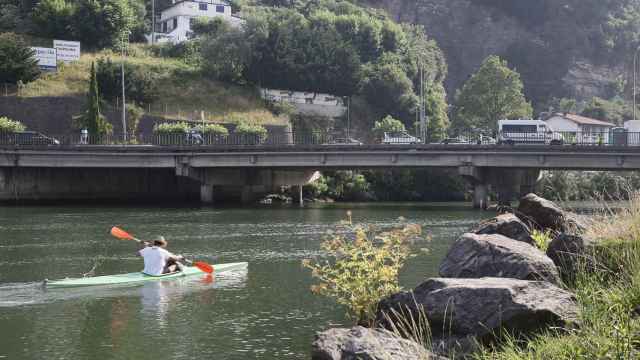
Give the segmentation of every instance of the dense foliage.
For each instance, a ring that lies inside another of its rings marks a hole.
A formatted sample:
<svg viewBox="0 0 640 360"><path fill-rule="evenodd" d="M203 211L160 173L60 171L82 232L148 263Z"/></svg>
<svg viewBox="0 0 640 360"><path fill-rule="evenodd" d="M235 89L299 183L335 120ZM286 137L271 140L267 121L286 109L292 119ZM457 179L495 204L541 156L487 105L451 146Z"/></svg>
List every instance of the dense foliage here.
<svg viewBox="0 0 640 360"><path fill-rule="evenodd" d="M125 95L128 101L132 101L139 104L149 103L156 99L158 95L158 78L159 74L153 72L153 69L148 67L135 65L127 62L124 66L125 80ZM113 102L118 98L122 98L122 78L121 63L112 61L111 58L100 58L97 63L97 75L100 92L105 100Z"/></svg>
<svg viewBox="0 0 640 360"><path fill-rule="evenodd" d="M209 135L225 137L228 136L229 132L227 128L222 125L218 124L206 124L202 125L197 125L195 128L200 132L205 135Z"/></svg>
<svg viewBox="0 0 640 360"><path fill-rule="evenodd" d="M20 37L12 33L0 33L0 83L10 83L15 84L19 81L26 83L35 79L40 73L37 62L33 57L35 52L29 48Z"/></svg>
<svg viewBox="0 0 640 360"><path fill-rule="evenodd" d="M195 22L194 27L201 49L202 68L205 73L225 81L256 84L262 87L327 93L339 96L363 96L373 113L367 128L373 127L373 121L390 115L411 126L416 114L420 81L419 72L421 66L425 71L426 89L435 88L430 94L433 106L428 109L437 120L432 126L443 126L436 131L442 133L447 124L445 95L442 83L446 74L446 63L442 53L434 42L426 37L424 28L399 24L344 1L326 0L321 2L301 1L277 4L278 8L252 7L247 10L246 23L242 29L235 29L218 20Z"/></svg>
<svg viewBox="0 0 640 360"><path fill-rule="evenodd" d="M161 123L154 125L153 130L154 134L185 134L191 129L191 125L185 122L168 122L166 123Z"/></svg>
<svg viewBox="0 0 640 360"><path fill-rule="evenodd" d="M379 300L400 290L398 275L410 253L409 243L410 239L421 234L421 228L416 225L410 225L403 228L379 233L360 227L355 228L355 238L338 235L332 237L323 242L322 247L331 258L331 262L326 260L313 262L309 260L303 261L303 265L312 270L312 276L321 282L311 288L313 292L322 295L335 298L337 302L347 307L349 315L358 322L371 324L375 318L376 307Z"/></svg>
<svg viewBox="0 0 640 360"><path fill-rule="evenodd" d="M508 67L506 62L495 56L491 56L484 61L480 68L465 84L456 98L456 112L454 120L454 126L459 129L467 129L471 128L496 130L497 121L503 119L516 119L531 118L533 110L530 103L526 101L523 92L523 85L518 73Z"/></svg>
<svg viewBox="0 0 640 360"><path fill-rule="evenodd" d="M640 188L640 175L635 172L605 172L554 171L544 172L542 178L537 187L541 195L547 198L565 201L580 200L605 199L609 200L614 199L625 199L635 190Z"/></svg>

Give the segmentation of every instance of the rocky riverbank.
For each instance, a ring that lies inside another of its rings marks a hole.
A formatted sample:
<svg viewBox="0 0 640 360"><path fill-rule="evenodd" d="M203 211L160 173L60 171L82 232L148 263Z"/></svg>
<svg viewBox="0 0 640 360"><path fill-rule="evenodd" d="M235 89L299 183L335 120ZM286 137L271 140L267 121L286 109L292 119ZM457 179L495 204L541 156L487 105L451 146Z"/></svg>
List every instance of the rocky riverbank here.
<svg viewBox="0 0 640 360"><path fill-rule="evenodd" d="M550 329L561 331L578 327L579 311L575 295L564 287L563 279L571 277L576 258L585 249L586 243L582 236L585 228L579 223L575 214L564 211L554 203L530 193L521 199L518 209L511 213L503 214L482 223L460 237L452 246L440 266L440 277L428 279L412 290L392 295L379 301L375 330L358 327L347 329L331 329L318 333L312 347L312 358L317 360L358 359L429 359L462 358L477 351L484 345L499 343L504 333L513 336L530 336ZM419 344L410 340L398 338L391 330L398 332L398 324L421 323L420 319L426 319L424 333L431 335L428 344ZM535 245L534 234L553 234L546 253Z"/></svg>

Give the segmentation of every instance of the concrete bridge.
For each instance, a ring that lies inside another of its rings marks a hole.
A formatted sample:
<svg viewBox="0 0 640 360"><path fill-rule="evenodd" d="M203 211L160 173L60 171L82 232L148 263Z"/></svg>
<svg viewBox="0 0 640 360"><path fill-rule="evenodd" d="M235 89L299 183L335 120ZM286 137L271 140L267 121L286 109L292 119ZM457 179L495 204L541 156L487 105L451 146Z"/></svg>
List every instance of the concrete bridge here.
<svg viewBox="0 0 640 360"><path fill-rule="evenodd" d="M332 145L296 146L184 146L118 145L96 146L83 145L69 146L45 146L0 147L0 200L93 199L198 198L206 204L233 193L244 202L248 202L283 185L303 185L312 180L317 171L329 169L377 169L433 167L454 168L475 187L474 206L487 207L489 187L493 187L501 201L508 201L522 193L532 191L541 171L545 169L626 171L640 169L640 148L604 146L534 146L462 145L370 145L354 146Z"/></svg>

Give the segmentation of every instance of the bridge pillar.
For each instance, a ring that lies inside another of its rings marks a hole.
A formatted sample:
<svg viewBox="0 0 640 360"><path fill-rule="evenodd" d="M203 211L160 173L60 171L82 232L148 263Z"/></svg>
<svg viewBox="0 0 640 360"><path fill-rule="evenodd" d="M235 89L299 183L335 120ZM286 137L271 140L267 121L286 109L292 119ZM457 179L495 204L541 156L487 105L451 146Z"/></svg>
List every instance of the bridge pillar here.
<svg viewBox="0 0 640 360"><path fill-rule="evenodd" d="M479 183L474 185L473 204L473 208L485 210L488 208L490 199L489 200L488 185L483 183Z"/></svg>
<svg viewBox="0 0 640 360"><path fill-rule="evenodd" d="M214 187L211 185L205 184L201 184L200 187L200 201L205 204L213 204L214 202Z"/></svg>

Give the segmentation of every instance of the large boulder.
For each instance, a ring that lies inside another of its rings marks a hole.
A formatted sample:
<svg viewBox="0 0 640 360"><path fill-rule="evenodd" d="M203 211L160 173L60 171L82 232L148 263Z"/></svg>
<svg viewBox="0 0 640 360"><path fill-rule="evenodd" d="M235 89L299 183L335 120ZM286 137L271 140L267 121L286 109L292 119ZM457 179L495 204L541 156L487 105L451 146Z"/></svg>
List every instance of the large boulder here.
<svg viewBox="0 0 640 360"><path fill-rule="evenodd" d="M392 295L382 300L378 305L377 320L389 328L389 319L396 319L398 313L407 318L411 315L415 319L426 316L433 335L437 338L449 337L460 338L471 335L476 337L481 343L491 340L501 327L517 334L528 334L553 327L565 327L576 322L577 316L577 308L574 295L547 282L497 278L466 279L434 278L428 280L417 287L411 292L403 292ZM397 323L401 320L391 320Z"/></svg>
<svg viewBox="0 0 640 360"><path fill-rule="evenodd" d="M557 232L572 233L582 232L583 228L579 223L576 216L571 213L563 211L560 207L551 201L547 200L532 193L530 193L520 199L517 215L532 228L545 229L550 229Z"/></svg>
<svg viewBox="0 0 640 360"><path fill-rule="evenodd" d="M317 334L312 346L312 359L317 360L432 360L446 360L446 358L436 355L428 351L422 346L412 341L398 337L385 329L371 329L357 326L350 329L344 328L335 328L324 331Z"/></svg>
<svg viewBox="0 0 640 360"><path fill-rule="evenodd" d="M593 266L591 258L588 253L587 249L593 243L582 236L562 233L554 237L547 248L546 255L555 263L564 279L570 279L574 277L577 271L584 271L589 267ZM579 269L579 263L581 263L586 267L583 269Z"/></svg>
<svg viewBox="0 0 640 360"><path fill-rule="evenodd" d="M534 242L531 236L531 231L529 227L515 215L511 213L506 213L482 222L474 228L471 232L477 234L500 234L512 239L520 241L533 245Z"/></svg>
<svg viewBox="0 0 640 360"><path fill-rule="evenodd" d="M514 240L498 234L488 235L481 235L465 233L452 245L440 266L439 272L441 277L462 278L500 277L524 280L545 280L555 284L560 284L560 279L558 271L552 260L537 248L524 242Z"/></svg>

